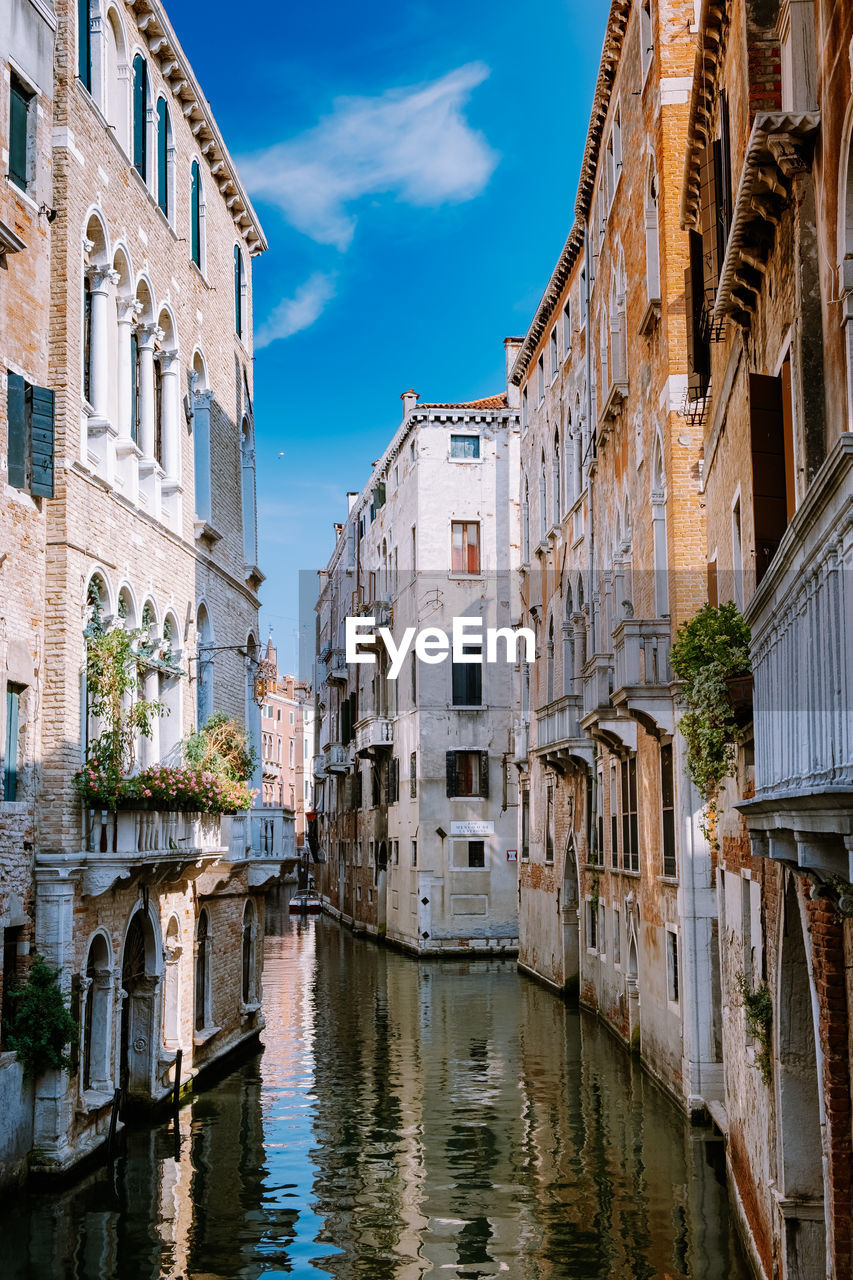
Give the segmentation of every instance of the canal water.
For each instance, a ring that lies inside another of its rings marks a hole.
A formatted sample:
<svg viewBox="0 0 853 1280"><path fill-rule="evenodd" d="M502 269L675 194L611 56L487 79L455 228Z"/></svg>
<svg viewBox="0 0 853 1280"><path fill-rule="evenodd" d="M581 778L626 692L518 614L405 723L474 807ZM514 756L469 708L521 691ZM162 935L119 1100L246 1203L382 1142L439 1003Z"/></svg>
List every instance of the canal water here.
<svg viewBox="0 0 853 1280"><path fill-rule="evenodd" d="M749 1280L735 1237L722 1174L722 1147L709 1132L692 1128L595 1020L571 1011L504 961L419 962L358 939L328 920L290 921L281 909L269 912L264 974L265 1049L182 1108L178 1124L132 1130L111 1178L101 1169L61 1191L28 1193L0 1209L0 1277L5 1280L242 1280L324 1276L364 1280L508 1276L520 1280Z"/></svg>

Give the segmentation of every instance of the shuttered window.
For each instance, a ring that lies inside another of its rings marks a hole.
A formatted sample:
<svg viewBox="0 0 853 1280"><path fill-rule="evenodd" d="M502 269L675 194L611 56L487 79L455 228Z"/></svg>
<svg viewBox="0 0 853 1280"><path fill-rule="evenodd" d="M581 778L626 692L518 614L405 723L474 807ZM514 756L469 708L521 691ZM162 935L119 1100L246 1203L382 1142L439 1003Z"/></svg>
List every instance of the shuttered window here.
<svg viewBox="0 0 853 1280"><path fill-rule="evenodd" d="M168 111L165 99L159 98L157 104L157 185L158 205L163 214L168 218L170 201L168 152L169 148L169 136L170 132Z"/></svg>
<svg viewBox="0 0 853 1280"><path fill-rule="evenodd" d="M756 583L760 582L779 545L788 523L788 497L786 479L786 450L782 379L750 373L750 423L752 456Z"/></svg>
<svg viewBox="0 0 853 1280"><path fill-rule="evenodd" d="M18 489L29 491L35 496L52 498L54 493L54 393L47 389L30 385L20 375L9 372L7 376L7 406L8 430L7 475L9 484Z"/></svg>
<svg viewBox="0 0 853 1280"><path fill-rule="evenodd" d="M191 247L192 261L201 269L201 233L200 218L201 196L201 179L198 161L193 160L191 171Z"/></svg>
<svg viewBox="0 0 853 1280"><path fill-rule="evenodd" d="M234 250L234 296L235 318L235 329L238 336L242 337L243 331L242 300L243 268L242 257L239 247L235 245Z"/></svg>
<svg viewBox="0 0 853 1280"><path fill-rule="evenodd" d="M671 743L662 745L660 749L661 781L662 840L663 848L663 875L674 878L677 874L675 837L674 786L673 745Z"/></svg>
<svg viewBox="0 0 853 1280"><path fill-rule="evenodd" d="M143 179L147 182L147 106L148 94L147 67L144 57L137 53L133 63L133 161L134 167Z"/></svg>
<svg viewBox="0 0 853 1280"><path fill-rule="evenodd" d="M3 798L6 801L15 801L17 797L17 772L20 690L18 686L8 684L6 695L6 729L5 740Z"/></svg>
<svg viewBox="0 0 853 1280"><path fill-rule="evenodd" d="M132 331L130 337L131 396L130 415L130 430L131 438L134 444L138 444L138 438L140 415L139 399L140 395L140 367L138 341L136 333Z"/></svg>
<svg viewBox="0 0 853 1280"><path fill-rule="evenodd" d="M410 798L416 798L417 794L417 751L410 752Z"/></svg>
<svg viewBox="0 0 853 1280"><path fill-rule="evenodd" d="M452 682L452 702L454 706L464 706L478 707L482 705L482 647L478 644L464 644L462 654L478 660L469 662L451 662Z"/></svg>
<svg viewBox="0 0 853 1280"><path fill-rule="evenodd" d="M623 870L639 871L637 797L637 775L636 756L633 755L621 762L622 845Z"/></svg>
<svg viewBox="0 0 853 1280"><path fill-rule="evenodd" d="M10 84L9 162L8 174L10 181L23 190L27 188L29 177L29 115L33 98L16 76L11 73Z"/></svg>
<svg viewBox="0 0 853 1280"><path fill-rule="evenodd" d="M7 455L7 467L8 483L18 489L26 489L27 477L28 434L26 416L25 381L21 376L10 372L7 378L8 450Z"/></svg>
<svg viewBox="0 0 853 1280"><path fill-rule="evenodd" d="M90 0L78 0L77 8L78 22L78 76L87 89L91 91L91 43L90 20Z"/></svg>
<svg viewBox="0 0 853 1280"><path fill-rule="evenodd" d="M457 797L474 796L488 797L489 791L488 766L488 753L484 751L448 751L446 755L446 789L448 797Z"/></svg>
<svg viewBox="0 0 853 1280"><path fill-rule="evenodd" d="M688 399L694 401L706 395L710 379L710 346L704 321L705 262L703 237L692 229L689 233L689 264L685 271L685 309L688 364Z"/></svg>

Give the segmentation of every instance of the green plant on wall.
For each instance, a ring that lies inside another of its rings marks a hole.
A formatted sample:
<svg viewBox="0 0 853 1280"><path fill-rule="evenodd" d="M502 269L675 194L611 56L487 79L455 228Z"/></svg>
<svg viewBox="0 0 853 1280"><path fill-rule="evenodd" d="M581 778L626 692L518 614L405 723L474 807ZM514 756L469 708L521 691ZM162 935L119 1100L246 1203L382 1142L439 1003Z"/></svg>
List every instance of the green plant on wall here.
<svg viewBox="0 0 853 1280"><path fill-rule="evenodd" d="M36 1079L49 1069L71 1069L72 1063L65 1047L74 1040L78 1031L78 1026L66 1006L58 981L58 971L51 969L41 956L35 955L26 983L12 990L12 998L16 1007L7 1041L9 1048L16 1052L27 1078Z"/></svg>
<svg viewBox="0 0 853 1280"><path fill-rule="evenodd" d="M737 986L744 1009L747 1033L756 1040L758 1047L755 1057L755 1065L761 1072L764 1083L770 1085L772 1078L772 1021L773 1013L771 996L767 983L763 981L754 990L745 974L742 972L737 975Z"/></svg>
<svg viewBox="0 0 853 1280"><path fill-rule="evenodd" d="M183 746L184 761L191 767L209 772L234 782L245 782L253 774L258 758L255 748L249 744L247 731L242 724L220 711L212 714L202 728L187 739Z"/></svg>
<svg viewBox="0 0 853 1280"><path fill-rule="evenodd" d="M727 680L750 673L749 641L750 631L736 604L732 601L719 606L705 605L694 618L679 627L670 657L673 673L684 682L683 698L687 708L678 725L687 745L687 764L692 779L703 798L705 806L704 833L712 840L715 827L717 798L724 779L734 773L736 762L736 745L742 736L729 697Z"/></svg>

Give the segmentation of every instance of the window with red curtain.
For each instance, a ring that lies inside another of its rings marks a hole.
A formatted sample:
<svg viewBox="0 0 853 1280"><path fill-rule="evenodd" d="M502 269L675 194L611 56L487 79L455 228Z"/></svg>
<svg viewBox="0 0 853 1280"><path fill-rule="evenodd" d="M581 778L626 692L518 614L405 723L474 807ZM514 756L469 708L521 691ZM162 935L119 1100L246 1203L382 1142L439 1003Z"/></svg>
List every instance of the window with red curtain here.
<svg viewBox="0 0 853 1280"><path fill-rule="evenodd" d="M461 522L452 522L452 572L475 574L480 572L479 522Z"/></svg>

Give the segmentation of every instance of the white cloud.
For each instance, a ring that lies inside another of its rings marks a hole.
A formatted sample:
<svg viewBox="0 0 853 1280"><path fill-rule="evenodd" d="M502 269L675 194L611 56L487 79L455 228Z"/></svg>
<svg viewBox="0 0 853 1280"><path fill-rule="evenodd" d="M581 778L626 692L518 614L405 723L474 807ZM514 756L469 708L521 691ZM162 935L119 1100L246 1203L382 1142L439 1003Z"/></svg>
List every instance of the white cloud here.
<svg viewBox="0 0 853 1280"><path fill-rule="evenodd" d="M482 134L469 126L462 111L473 90L486 79L490 70L480 62L467 64L427 84L390 90L375 98L345 97L337 100L331 113L305 134L241 160L240 171L254 197L277 205L295 228L317 241L345 250L352 240L356 218L349 206L367 195L390 194L411 205L428 207L471 199L484 189L499 159Z"/></svg>
<svg viewBox="0 0 853 1280"><path fill-rule="evenodd" d="M285 338L311 326L318 318L335 293L335 275L316 272L297 289L293 297L281 300L256 331L254 344L256 348L261 348L280 338Z"/></svg>

